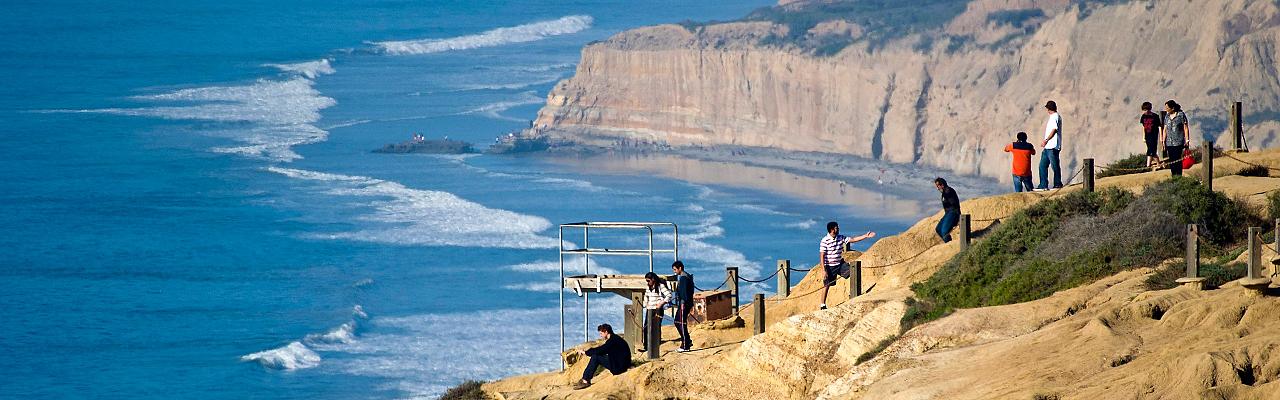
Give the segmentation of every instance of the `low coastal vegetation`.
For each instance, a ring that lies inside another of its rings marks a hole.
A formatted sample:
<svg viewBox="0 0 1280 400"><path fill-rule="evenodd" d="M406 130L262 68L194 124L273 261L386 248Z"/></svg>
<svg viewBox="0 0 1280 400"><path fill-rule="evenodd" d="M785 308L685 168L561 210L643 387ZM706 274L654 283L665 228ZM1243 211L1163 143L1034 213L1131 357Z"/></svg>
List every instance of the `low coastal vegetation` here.
<svg viewBox="0 0 1280 400"><path fill-rule="evenodd" d="M1212 257L1221 256L1220 261L1208 263L1202 269L1204 275L1218 285L1239 277L1243 271L1229 261L1232 250L1246 235L1243 226L1259 226L1262 221L1241 202L1208 190L1192 178L1176 178L1150 186L1139 197L1127 191L1113 188L1091 193L1079 191L1044 201L1007 218L966 251L954 257L929 279L912 285L915 297L909 300L902 327L903 332L916 325L948 315L957 309L1010 304L1045 298L1058 291L1084 285L1127 269L1158 265L1164 260L1183 256L1186 225L1199 224L1202 254ZM1167 272L1149 283L1158 287L1169 286L1177 273Z"/></svg>
<svg viewBox="0 0 1280 400"><path fill-rule="evenodd" d="M440 397L440 400L488 400L489 398L481 388L483 381L468 380L448 390Z"/></svg>
<svg viewBox="0 0 1280 400"><path fill-rule="evenodd" d="M965 10L968 0L865 0L857 1L809 2L760 8L748 15L746 21L766 21L787 27L785 33L771 35L761 40L761 45L778 47L793 46L809 51L818 56L833 55L849 45L861 40L867 40L873 48L881 47L890 40L904 37L911 34L939 28ZM843 21L861 27L861 35L857 37L846 35L813 35L809 32L817 25L832 21Z"/></svg>

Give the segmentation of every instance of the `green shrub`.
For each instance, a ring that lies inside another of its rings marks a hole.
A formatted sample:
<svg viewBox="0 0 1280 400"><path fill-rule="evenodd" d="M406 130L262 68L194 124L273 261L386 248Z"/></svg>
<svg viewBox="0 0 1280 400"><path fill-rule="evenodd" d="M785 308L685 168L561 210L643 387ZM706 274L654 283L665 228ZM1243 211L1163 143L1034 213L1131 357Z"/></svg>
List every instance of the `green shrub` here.
<svg viewBox="0 0 1280 400"><path fill-rule="evenodd" d="M1269 169L1266 167L1258 165L1251 165L1237 172L1236 175L1242 176L1253 177L1269 177Z"/></svg>
<svg viewBox="0 0 1280 400"><path fill-rule="evenodd" d="M881 341L873 348L862 354L856 359L855 364L860 364L873 358L884 350L895 341L898 339L898 335L893 335Z"/></svg>
<svg viewBox="0 0 1280 400"><path fill-rule="evenodd" d="M1147 163L1147 156L1144 154L1133 154L1129 156L1113 162L1103 167L1098 173L1096 177L1101 178L1139 173L1146 171Z"/></svg>
<svg viewBox="0 0 1280 400"><path fill-rule="evenodd" d="M1269 219L1273 221L1280 218L1280 190L1275 190L1267 194L1267 214Z"/></svg>
<svg viewBox="0 0 1280 400"><path fill-rule="evenodd" d="M1010 217L966 251L954 257L929 279L912 285L915 296L903 318L903 331L917 324L945 316L956 309L1017 303L1044 298L1058 291L1084 285L1127 269L1156 265L1164 260L1182 255L1185 239L1185 224L1199 223L1203 250L1210 255L1243 237L1244 228L1257 220L1241 205L1218 192L1210 192L1192 178L1176 178L1153 185L1139 197L1115 188L1093 193L1079 191L1041 202Z"/></svg>
<svg viewBox="0 0 1280 400"><path fill-rule="evenodd" d="M481 390L482 381L468 380L458 385L449 389L440 397L440 400L486 400L490 398Z"/></svg>
<svg viewBox="0 0 1280 400"><path fill-rule="evenodd" d="M1200 276L1205 278L1205 288L1216 288L1235 280L1242 278L1247 274L1247 264L1239 262L1233 262L1227 263L1214 262L1201 265L1199 269Z"/></svg>
<svg viewBox="0 0 1280 400"><path fill-rule="evenodd" d="M776 47L795 46L818 56L834 55L841 49L860 40L866 40L872 48L880 47L892 40L941 27L965 9L968 0L860 0L856 1L803 2L759 8L743 19L750 21L766 21L788 27L786 35L770 35L762 39L759 44ZM836 20L843 20L861 27L864 34L859 38L846 37L836 38L812 38L808 34L811 29L821 23Z"/></svg>

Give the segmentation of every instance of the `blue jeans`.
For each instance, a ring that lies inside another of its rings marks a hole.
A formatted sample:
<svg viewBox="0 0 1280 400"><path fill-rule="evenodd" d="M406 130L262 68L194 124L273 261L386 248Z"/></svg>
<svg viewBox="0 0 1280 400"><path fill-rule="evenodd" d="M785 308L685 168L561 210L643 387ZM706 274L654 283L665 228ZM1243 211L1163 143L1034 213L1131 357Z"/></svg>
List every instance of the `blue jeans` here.
<svg viewBox="0 0 1280 400"><path fill-rule="evenodd" d="M601 366L606 365L608 358L608 354L598 354L590 357L586 368L583 373L582 380L590 382L597 370Z"/></svg>
<svg viewBox="0 0 1280 400"><path fill-rule="evenodd" d="M680 348L687 350L691 348L692 344L689 334L688 320L692 304L687 304L680 302L677 306L673 323L675 326L680 337Z"/></svg>
<svg viewBox="0 0 1280 400"><path fill-rule="evenodd" d="M1012 181L1015 192L1032 191L1032 176L1026 176L1012 175L1013 179Z"/></svg>
<svg viewBox="0 0 1280 400"><path fill-rule="evenodd" d="M1064 187L1061 178L1060 159L1059 154L1061 149L1043 149L1039 165L1040 181L1038 189L1048 189L1048 171L1051 165L1053 174L1053 188L1059 188Z"/></svg>
<svg viewBox="0 0 1280 400"><path fill-rule="evenodd" d="M944 243L951 241L952 239L949 233L952 230L957 226L960 215L960 211L956 208L951 210L946 210L944 215L937 225L936 230L937 233Z"/></svg>

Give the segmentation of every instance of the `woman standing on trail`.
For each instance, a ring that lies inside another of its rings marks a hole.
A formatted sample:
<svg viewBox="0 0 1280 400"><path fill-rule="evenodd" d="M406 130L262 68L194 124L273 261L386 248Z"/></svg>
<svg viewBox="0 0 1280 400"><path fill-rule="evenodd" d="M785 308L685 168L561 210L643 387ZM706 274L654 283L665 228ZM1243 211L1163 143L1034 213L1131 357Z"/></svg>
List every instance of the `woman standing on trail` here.
<svg viewBox="0 0 1280 400"><path fill-rule="evenodd" d="M648 333L650 329L660 329L662 311L671 300L672 292L661 278L655 272L648 272L645 277L647 287L644 293L644 307L646 311L644 316L645 320L643 325L641 337L642 346L636 349L637 352L645 352L649 345L648 341L649 337ZM659 343L653 345L660 345L660 333L659 336ZM658 324L652 327L651 324ZM654 310L658 311L656 313L652 312Z"/></svg>
<svg viewBox="0 0 1280 400"><path fill-rule="evenodd" d="M1165 103L1168 116L1167 120L1162 129L1162 139L1166 149L1165 154L1168 159L1171 176L1182 176L1182 160L1184 152L1190 145L1189 136L1190 138L1189 122L1188 118L1180 105L1175 100L1170 100Z"/></svg>

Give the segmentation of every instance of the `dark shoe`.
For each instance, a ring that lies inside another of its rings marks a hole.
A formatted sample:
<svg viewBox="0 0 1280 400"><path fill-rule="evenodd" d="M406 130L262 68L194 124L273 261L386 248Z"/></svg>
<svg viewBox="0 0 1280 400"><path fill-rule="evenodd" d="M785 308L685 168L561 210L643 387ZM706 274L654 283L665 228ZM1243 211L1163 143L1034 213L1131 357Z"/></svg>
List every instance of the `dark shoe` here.
<svg viewBox="0 0 1280 400"><path fill-rule="evenodd" d="M578 381L580 382L574 384L573 387L575 390L579 390L584 389L590 386L591 384L590 382L582 381Z"/></svg>
<svg viewBox="0 0 1280 400"><path fill-rule="evenodd" d="M636 351L638 353L642 353L646 351L646 349L644 348L637 348Z"/></svg>
<svg viewBox="0 0 1280 400"><path fill-rule="evenodd" d="M941 239L944 243L948 243L953 240L952 239L951 235L947 235L941 238Z"/></svg>
<svg viewBox="0 0 1280 400"><path fill-rule="evenodd" d="M824 304L823 304L821 305L820 306L820 310L826 310L827 308L828 307Z"/></svg>

